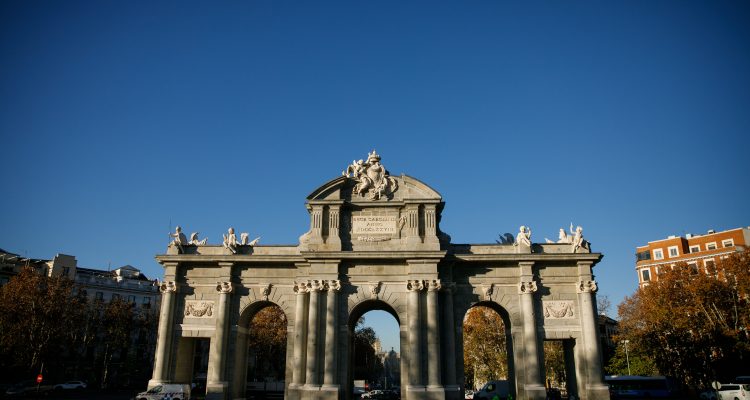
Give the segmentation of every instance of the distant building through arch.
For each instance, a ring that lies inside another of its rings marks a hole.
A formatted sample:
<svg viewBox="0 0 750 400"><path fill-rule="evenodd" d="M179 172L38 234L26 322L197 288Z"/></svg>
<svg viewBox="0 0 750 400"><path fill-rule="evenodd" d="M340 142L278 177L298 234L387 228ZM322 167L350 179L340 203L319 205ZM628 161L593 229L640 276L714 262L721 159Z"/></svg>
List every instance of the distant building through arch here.
<svg viewBox="0 0 750 400"><path fill-rule="evenodd" d="M248 245L227 234L226 245L195 245L169 246L167 253L156 258L165 268L155 369L150 387L166 382L187 383L191 382L191 343L198 338L210 339L207 379L207 399L245 399L243 339L247 336L247 318L270 302L284 310L288 323L285 393L287 399L351 399L349 336L352 318L373 309L387 310L397 319L400 329L402 399L463 399L462 318L470 307L479 303L492 306L504 316L512 348L509 357L512 367L511 386L515 399L545 399L543 340L564 340L567 345L568 361L575 383L572 389L579 399L609 399L609 391L603 381L595 296L597 287L591 270L603 255L591 252L579 229L555 243L532 243L529 230L523 226L514 244L455 244L439 228L444 202L438 191L408 175L390 176L375 152L347 167L343 175L322 185L306 198L311 227L295 245Z"/></svg>

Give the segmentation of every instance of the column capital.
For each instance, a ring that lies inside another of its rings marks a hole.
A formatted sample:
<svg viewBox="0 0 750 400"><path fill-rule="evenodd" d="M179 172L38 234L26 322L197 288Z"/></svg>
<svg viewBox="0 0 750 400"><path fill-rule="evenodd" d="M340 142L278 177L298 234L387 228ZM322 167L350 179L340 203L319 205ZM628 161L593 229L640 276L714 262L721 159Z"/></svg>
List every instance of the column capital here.
<svg viewBox="0 0 750 400"><path fill-rule="evenodd" d="M159 289L162 294L173 293L177 292L178 288L178 284L174 281L163 281L159 283Z"/></svg>
<svg viewBox="0 0 750 400"><path fill-rule="evenodd" d="M434 292L439 291L442 287L441 281L438 279L434 280L426 280L425 283L428 291Z"/></svg>
<svg viewBox="0 0 750 400"><path fill-rule="evenodd" d="M407 280L407 290L414 292L415 291L420 291L424 289L425 288L423 280Z"/></svg>
<svg viewBox="0 0 750 400"><path fill-rule="evenodd" d="M317 292L325 290L325 286L323 282L323 281L315 279L316 280L311 280L307 281L307 287L309 292Z"/></svg>
<svg viewBox="0 0 750 400"><path fill-rule="evenodd" d="M532 294L538 290L536 281L532 280L530 281L525 281L519 282L518 287L519 294Z"/></svg>
<svg viewBox="0 0 750 400"><path fill-rule="evenodd" d="M594 293L599 289L595 280L582 280L578 282L577 291L579 293Z"/></svg>
<svg viewBox="0 0 750 400"><path fill-rule="evenodd" d="M233 290L233 286L234 286L231 282L223 281L219 281L221 282L217 282L216 290L221 294L227 294L232 292Z"/></svg>
<svg viewBox="0 0 750 400"><path fill-rule="evenodd" d="M326 280L328 281L324 281L325 290L329 291L333 291L337 292L341 290L342 289L342 285L340 280Z"/></svg>
<svg viewBox="0 0 750 400"><path fill-rule="evenodd" d="M296 282L295 280L293 290L297 295L303 295L308 293L309 291L307 286L307 282Z"/></svg>

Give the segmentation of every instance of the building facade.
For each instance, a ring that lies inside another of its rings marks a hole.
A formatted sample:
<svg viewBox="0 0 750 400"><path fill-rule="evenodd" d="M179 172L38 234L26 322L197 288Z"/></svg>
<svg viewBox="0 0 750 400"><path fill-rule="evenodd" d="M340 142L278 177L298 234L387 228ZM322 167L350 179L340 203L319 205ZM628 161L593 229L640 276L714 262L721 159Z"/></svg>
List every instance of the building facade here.
<svg viewBox="0 0 750 400"><path fill-rule="evenodd" d="M455 244L440 228L441 214L445 204L439 193L421 181L405 175L390 176L375 152L346 168L344 175L325 183L306 198L311 227L296 244L265 246L249 244L245 234L239 241L231 227L220 246L191 239L189 243L177 234L175 243L156 259L164 266L165 280L160 287L162 298L154 372L150 387L165 383L189 383L196 378L192 364L196 343L210 340L206 389L206 399L241 399L246 397L247 383L248 325L255 313L271 305L280 306L288 320L288 333L284 396L288 399L348 399L353 397L352 354L353 334L357 321L366 312L379 309L392 314L400 328L400 370L401 396L405 399L463 399L463 320L469 308L480 305L493 308L504 320L508 356L509 384L515 399L546 399L543 341L560 340L565 350L569 391L582 400L609 399L609 391L603 380L593 267L603 255L592 252L579 227L570 238L562 232L557 243L533 243L528 227L521 227L513 243L481 244Z"/></svg>
<svg viewBox="0 0 750 400"><path fill-rule="evenodd" d="M636 247L636 270L640 287L658 279L659 272L666 268L671 268L679 263L685 263L697 270L707 271L721 259L728 257L732 253L745 250L750 242L750 226L717 232L711 229L703 235L689 234L683 236L671 236L667 238L648 242L645 246Z"/></svg>

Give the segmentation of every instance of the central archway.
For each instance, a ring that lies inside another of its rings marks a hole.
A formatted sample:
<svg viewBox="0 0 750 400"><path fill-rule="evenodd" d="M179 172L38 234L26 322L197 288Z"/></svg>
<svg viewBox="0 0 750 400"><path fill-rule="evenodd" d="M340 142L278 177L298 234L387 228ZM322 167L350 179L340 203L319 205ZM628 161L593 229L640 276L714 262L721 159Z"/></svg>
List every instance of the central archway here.
<svg viewBox="0 0 750 400"><path fill-rule="evenodd" d="M365 314L371 311L383 311L394 318L399 330L399 342L400 352L405 347L406 333L400 320L398 314L391 305L382 300L373 299L371 300L366 300L358 304L350 311L347 323L348 340L347 341L348 350L347 375L345 390L345 398L349 399L358 397L355 393L355 387L354 382L357 377L355 375L355 367L357 363L357 355L355 349L355 331L360 320ZM403 383L403 375L399 375L399 381ZM404 368L399 368L399 374L402 374ZM402 391L403 385L400 385L399 390ZM404 393L400 394L403 398Z"/></svg>

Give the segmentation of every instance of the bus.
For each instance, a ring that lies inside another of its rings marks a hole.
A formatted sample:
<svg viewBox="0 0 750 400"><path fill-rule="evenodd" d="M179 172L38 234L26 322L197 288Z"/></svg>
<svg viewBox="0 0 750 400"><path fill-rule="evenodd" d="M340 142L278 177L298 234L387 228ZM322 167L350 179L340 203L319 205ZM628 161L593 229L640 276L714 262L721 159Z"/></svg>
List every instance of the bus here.
<svg viewBox="0 0 750 400"><path fill-rule="evenodd" d="M663 376L620 376L614 375L605 377L605 381L609 386L612 399L645 398L675 398L680 394L676 383L673 379Z"/></svg>

